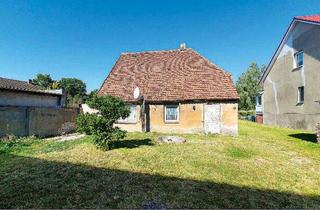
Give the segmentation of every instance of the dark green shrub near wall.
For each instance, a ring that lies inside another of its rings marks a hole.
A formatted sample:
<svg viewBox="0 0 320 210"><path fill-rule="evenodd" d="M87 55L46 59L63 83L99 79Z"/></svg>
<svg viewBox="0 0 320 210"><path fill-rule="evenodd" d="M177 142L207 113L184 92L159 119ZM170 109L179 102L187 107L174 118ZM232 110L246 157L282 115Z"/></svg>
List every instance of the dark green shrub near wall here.
<svg viewBox="0 0 320 210"><path fill-rule="evenodd" d="M255 114L256 116L255 110L251 110L247 111L248 110L239 110L238 113L238 118L244 120L255 121Z"/></svg>
<svg viewBox="0 0 320 210"><path fill-rule="evenodd" d="M238 116L244 116L255 115L255 110L247 110L249 111L245 110L239 110L238 114L240 115Z"/></svg>
<svg viewBox="0 0 320 210"><path fill-rule="evenodd" d="M90 107L99 111L98 114L88 114L88 113L78 116L77 121L77 130L80 132L85 133L89 135L93 135L94 142L98 148L105 150L111 149L113 145L114 141L122 139L126 136L126 131L121 130L119 127L115 127L114 125L118 119L129 117L130 111L126 104L119 98L111 96L99 96L95 95L90 99L86 102Z"/></svg>

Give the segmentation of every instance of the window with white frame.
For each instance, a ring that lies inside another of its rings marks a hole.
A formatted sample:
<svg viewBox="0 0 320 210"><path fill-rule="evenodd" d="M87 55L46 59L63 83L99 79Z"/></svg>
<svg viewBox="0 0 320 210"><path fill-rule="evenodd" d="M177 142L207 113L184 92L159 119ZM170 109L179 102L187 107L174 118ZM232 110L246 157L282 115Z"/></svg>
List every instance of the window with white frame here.
<svg viewBox="0 0 320 210"><path fill-rule="evenodd" d="M262 104L262 97L263 96L260 95L256 96L256 104L257 106L261 106Z"/></svg>
<svg viewBox="0 0 320 210"><path fill-rule="evenodd" d="M179 106L177 105L165 105L165 122L179 122Z"/></svg>
<svg viewBox="0 0 320 210"><path fill-rule="evenodd" d="M304 62L303 57L303 51L298 51L300 52L295 53L295 68L297 68L303 66Z"/></svg>
<svg viewBox="0 0 320 210"><path fill-rule="evenodd" d="M298 103L303 103L304 101L304 86L300 86L302 87L298 87Z"/></svg>
<svg viewBox="0 0 320 210"><path fill-rule="evenodd" d="M135 105L130 105L129 107L130 111L130 115L126 118L124 119L120 119L119 118L118 123L135 123L137 122L136 109L137 106Z"/></svg>

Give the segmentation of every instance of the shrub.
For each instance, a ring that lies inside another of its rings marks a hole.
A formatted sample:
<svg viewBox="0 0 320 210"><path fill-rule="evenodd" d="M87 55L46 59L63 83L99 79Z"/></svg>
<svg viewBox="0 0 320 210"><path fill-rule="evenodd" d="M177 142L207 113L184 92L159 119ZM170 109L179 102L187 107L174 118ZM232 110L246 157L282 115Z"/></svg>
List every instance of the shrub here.
<svg viewBox="0 0 320 210"><path fill-rule="evenodd" d="M255 110L240 110L238 111L239 115L240 116L248 116L255 115Z"/></svg>
<svg viewBox="0 0 320 210"><path fill-rule="evenodd" d="M94 122L95 122L98 120L95 118L99 117L95 114L92 114L86 113L78 116L76 121L77 127L77 131L81 133L84 133L88 135L92 135L94 134L93 129L94 131Z"/></svg>
<svg viewBox="0 0 320 210"><path fill-rule="evenodd" d="M238 115L239 119L253 121L255 121L255 110L239 110Z"/></svg>
<svg viewBox="0 0 320 210"><path fill-rule="evenodd" d="M111 149L114 142L124 138L126 136L126 132L122 130L118 127L114 127L114 125L118 119L128 117L130 113L129 109L123 101L119 98L111 96L99 96L95 95L86 102L90 107L99 111L98 114L88 114L88 113L81 115L77 118L77 130L80 132L85 133L94 137L94 142L98 148L105 150Z"/></svg>

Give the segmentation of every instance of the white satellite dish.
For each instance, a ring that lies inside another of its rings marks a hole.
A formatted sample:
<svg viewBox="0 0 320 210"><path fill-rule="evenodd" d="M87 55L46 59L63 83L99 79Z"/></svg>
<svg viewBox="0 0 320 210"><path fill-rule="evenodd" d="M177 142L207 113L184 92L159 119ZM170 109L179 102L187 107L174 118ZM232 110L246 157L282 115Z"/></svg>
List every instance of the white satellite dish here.
<svg viewBox="0 0 320 210"><path fill-rule="evenodd" d="M134 90L133 97L134 95L134 99L138 99L140 95L140 91L139 87L136 87Z"/></svg>

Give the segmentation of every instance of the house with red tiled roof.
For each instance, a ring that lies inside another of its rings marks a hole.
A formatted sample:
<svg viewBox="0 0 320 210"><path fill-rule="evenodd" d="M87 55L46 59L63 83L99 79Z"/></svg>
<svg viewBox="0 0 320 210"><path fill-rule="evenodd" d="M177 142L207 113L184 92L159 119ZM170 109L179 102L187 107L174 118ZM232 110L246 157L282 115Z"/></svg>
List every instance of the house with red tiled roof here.
<svg viewBox="0 0 320 210"><path fill-rule="evenodd" d="M294 17L279 45L264 73L260 81L262 89L261 95L257 97L257 104L256 109L257 115L257 119L262 118L264 123L286 127L305 129L314 129L317 123L320 122L320 55L320 15L312 15L308 16L300 16Z"/></svg>
<svg viewBox="0 0 320 210"><path fill-rule="evenodd" d="M162 132L193 133L197 132L237 134L238 126L237 116L238 102L239 97L232 81L231 75L215 64L211 62L194 50L182 44L179 49L169 50L126 53L122 53L102 85L98 93L100 95L110 95L119 97L125 101L130 105L131 115L126 119L122 119L118 121L118 126L129 131L149 131Z"/></svg>

